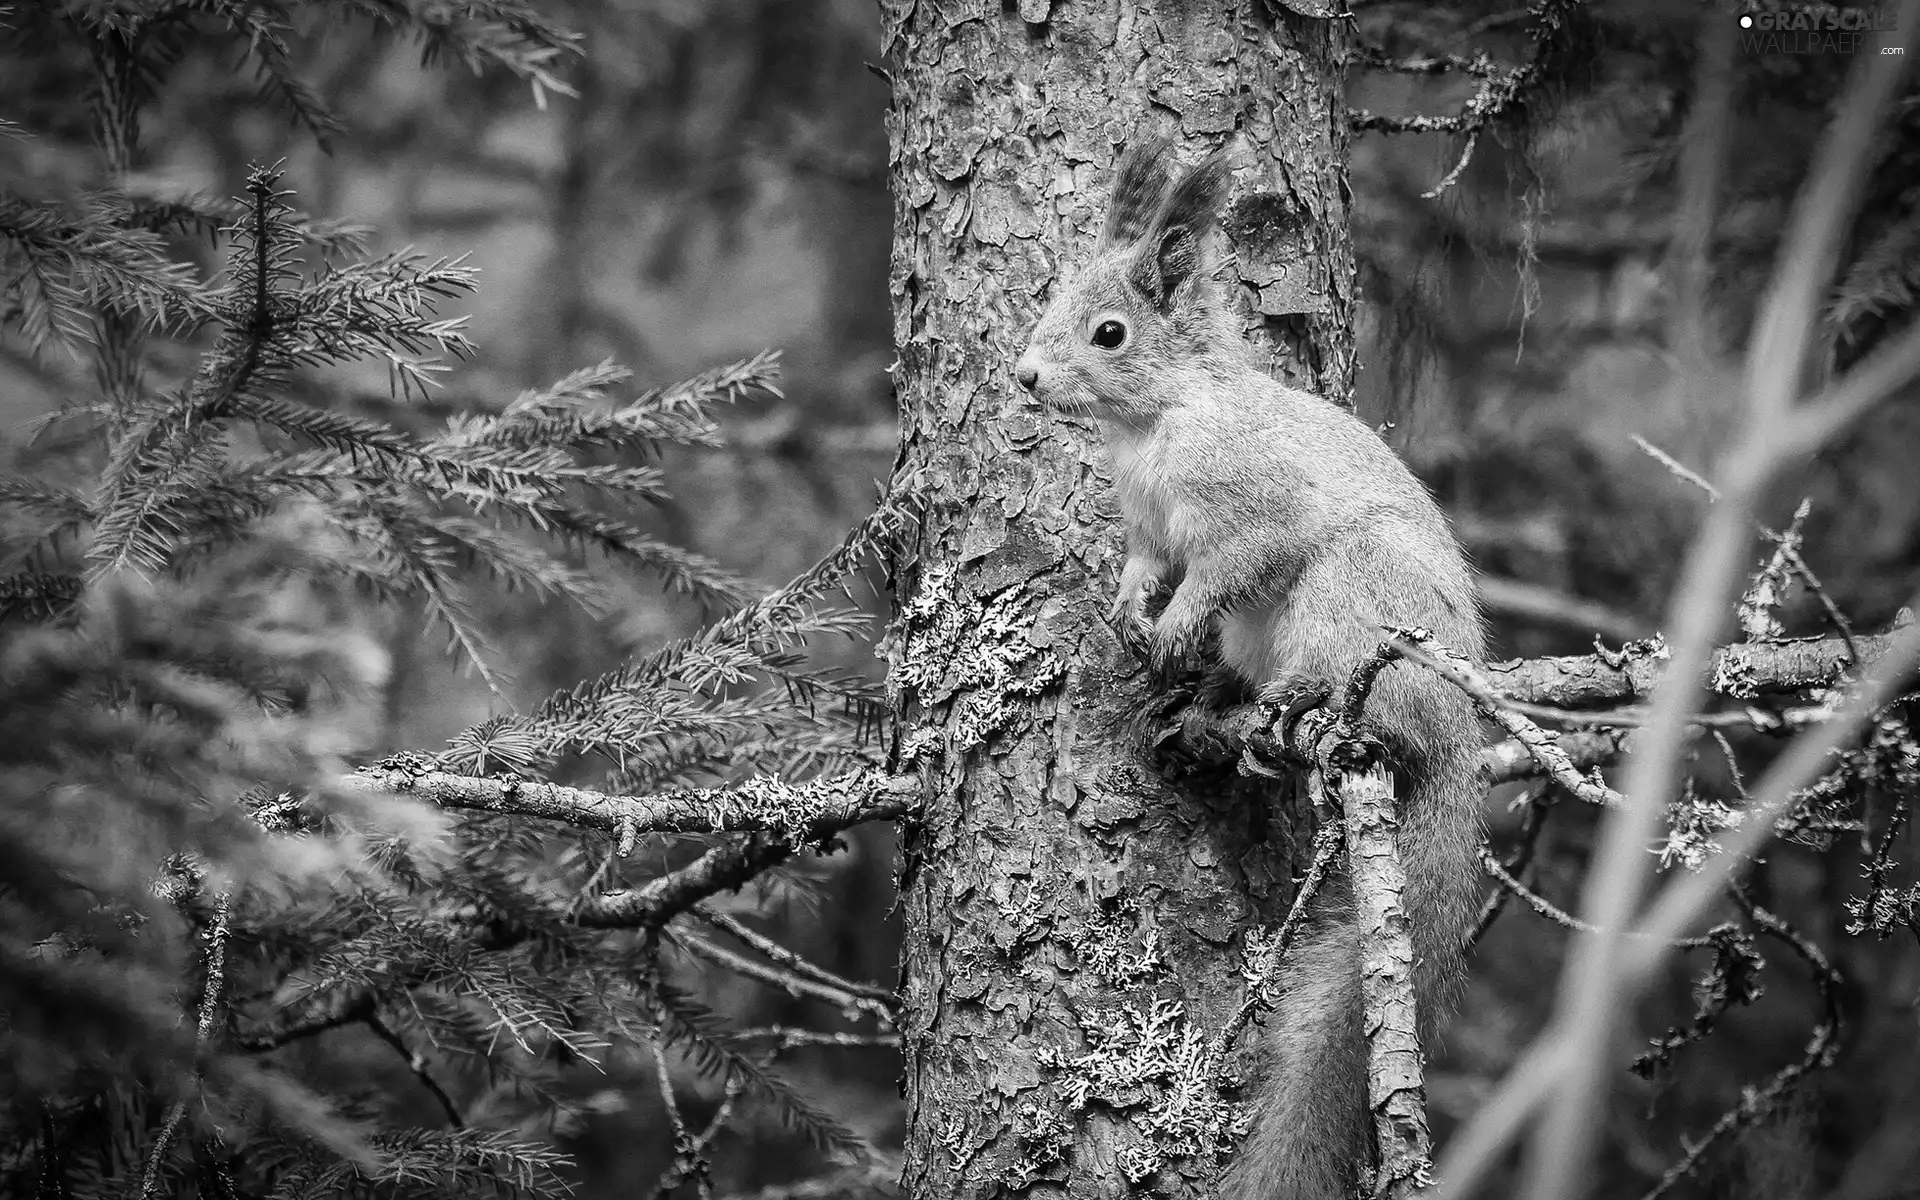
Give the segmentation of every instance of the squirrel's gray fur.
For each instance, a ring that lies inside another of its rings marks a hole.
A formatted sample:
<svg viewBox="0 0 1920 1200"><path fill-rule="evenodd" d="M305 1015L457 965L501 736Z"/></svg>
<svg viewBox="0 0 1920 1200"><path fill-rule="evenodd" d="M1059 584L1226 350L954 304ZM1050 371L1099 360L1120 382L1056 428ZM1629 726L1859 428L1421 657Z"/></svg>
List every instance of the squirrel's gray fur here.
<svg viewBox="0 0 1920 1200"><path fill-rule="evenodd" d="M1153 139L1132 145L1119 166L1107 220L1090 263L1057 286L1014 373L1049 408L1094 416L1101 425L1129 544L1113 618L1145 648L1156 673L1194 664L1216 626L1222 665L1233 681L1273 698L1337 691L1383 638L1382 624L1419 626L1476 660L1484 654L1483 631L1469 568L1447 521L1428 491L1370 427L1341 407L1274 381L1253 364L1205 270L1203 247L1230 178L1224 158L1211 157L1169 186L1167 144ZM1252 1130L1229 1170L1224 1195L1252 1200L1337 1200L1350 1195L1369 1154L1365 1045L1360 1012L1358 938L1346 885L1330 881L1308 935L1284 959ZM1402 664L1380 673L1365 707L1362 727L1382 742L1401 782L1400 847L1408 879L1404 898L1418 955L1415 976L1423 1037L1430 1037L1454 999L1477 895L1482 739L1470 702L1435 673ZM1158 618L1148 617L1147 597L1164 586L1173 592Z"/></svg>

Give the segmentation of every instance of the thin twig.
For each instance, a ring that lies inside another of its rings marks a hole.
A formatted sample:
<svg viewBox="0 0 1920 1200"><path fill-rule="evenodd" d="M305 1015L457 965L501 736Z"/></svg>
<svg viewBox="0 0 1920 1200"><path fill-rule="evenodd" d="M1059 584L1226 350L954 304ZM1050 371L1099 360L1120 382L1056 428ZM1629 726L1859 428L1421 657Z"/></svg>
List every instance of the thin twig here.
<svg viewBox="0 0 1920 1200"><path fill-rule="evenodd" d="M762 1026L733 1031L730 1036L736 1040L749 1039L772 1039L783 1049L823 1046L840 1048L897 1047L902 1043L899 1032L881 1032L863 1033L816 1031L783 1026Z"/></svg>
<svg viewBox="0 0 1920 1200"><path fill-rule="evenodd" d="M656 1037L650 1041L649 1046L654 1064L657 1084L668 1119L675 1152L674 1169L683 1172L699 1172L700 1166L693 1159L695 1152L691 1136L680 1111L661 1039Z"/></svg>
<svg viewBox="0 0 1920 1200"><path fill-rule="evenodd" d="M694 908L693 915L711 924L750 946L773 961L821 984L883 1005L890 1012L898 1007L898 996L889 989L850 980L818 966L797 953L754 930L733 916L710 905L703 904Z"/></svg>
<svg viewBox="0 0 1920 1200"><path fill-rule="evenodd" d="M746 885L763 871L793 856L797 847L781 837L755 834L717 845L687 865L633 889L612 892L583 901L575 917L585 927L659 929L676 916L710 896Z"/></svg>
<svg viewBox="0 0 1920 1200"><path fill-rule="evenodd" d="M1516 849L1502 865L1507 874L1524 883L1524 874L1530 868L1540 833L1544 830L1547 816L1551 808L1546 795L1523 795L1515 802L1523 808ZM1467 948L1476 946L1504 910L1508 901L1515 893L1497 882L1484 902L1474 927L1466 939Z"/></svg>
<svg viewBox="0 0 1920 1200"><path fill-rule="evenodd" d="M1246 992L1241 1004L1217 1038L1212 1055L1215 1065L1224 1063L1234 1044L1255 1015L1271 1006L1270 993L1287 949L1295 936L1311 903L1334 863L1343 843L1343 832L1340 820L1327 820L1321 824L1313 839L1314 858L1297 888L1289 911L1272 937L1260 946L1256 961L1245 966Z"/></svg>
<svg viewBox="0 0 1920 1200"><path fill-rule="evenodd" d="M819 982L791 969L762 963L701 938L683 933L669 933L673 941L694 955L742 976L781 990L794 997L808 996L835 1005L844 1012L857 1012L880 1021L892 1021L895 1009L888 1003Z"/></svg>
<svg viewBox="0 0 1920 1200"><path fill-rule="evenodd" d="M204 1054L211 1042L226 981L225 965L232 893L223 891L216 895L213 919L203 935L206 946L206 977L200 1002L196 1034L196 1057ZM183 1096L170 1106L147 1159L141 1187L141 1200L157 1200L160 1195L160 1175L185 1115L188 1102ZM197 1064L193 1078L198 1082L200 1072Z"/></svg>
<svg viewBox="0 0 1920 1200"><path fill-rule="evenodd" d="M1593 925L1568 913L1529 888L1516 877L1489 851L1483 848L1481 852L1482 866L1501 888L1511 893L1537 914L1571 931L1592 934L1599 932ZM1710 946L1714 943L1709 936L1674 938L1665 944L1678 948L1698 948ZM1647 936L1630 930L1625 936L1642 937Z"/></svg>
<svg viewBox="0 0 1920 1200"><path fill-rule="evenodd" d="M746 1076L737 1073L729 1075L721 1101L701 1132L689 1138L683 1151L676 1137L676 1158L661 1175L649 1195L648 1200L657 1200L684 1183L691 1175L702 1200L710 1196L711 1184L706 1153L715 1139L723 1131L747 1085ZM763 1069L772 1065L781 1052L794 1045L784 1040L759 1057L758 1066ZM656 1044L656 1056L660 1053Z"/></svg>
<svg viewBox="0 0 1920 1200"><path fill-rule="evenodd" d="M434 1077L430 1071L424 1055L410 1047L399 1034L378 1017L377 1013L368 1013L363 1019L367 1028L399 1054L410 1070L432 1094L441 1107L451 1127L464 1129L465 1125L461 1112L452 1097Z"/></svg>
<svg viewBox="0 0 1920 1200"><path fill-rule="evenodd" d="M1807 514L1809 501L1803 499L1788 530L1776 531L1757 521L1755 526L1763 536L1776 543L1775 558L1799 578L1820 605L1829 622L1834 627L1846 649L1849 661L1857 665L1862 659L1851 624L1835 603L1798 548L1798 531ZM1684 481L1702 490L1710 500L1718 500L1719 492L1709 482L1645 439L1636 435L1632 438L1639 447Z"/></svg>
<svg viewBox="0 0 1920 1200"><path fill-rule="evenodd" d="M1752 707L1695 714L1688 719L1689 725L1715 732L1725 729L1747 729L1763 733L1778 733L1816 723L1831 715L1831 710L1822 704L1774 711ZM1527 717L1576 728L1627 729L1645 727L1651 711L1643 706L1596 710L1574 710L1507 699L1505 703L1515 712Z"/></svg>
<svg viewBox="0 0 1920 1200"><path fill-rule="evenodd" d="M1554 782L1578 798L1597 805L1620 804L1621 797L1596 778L1582 777L1555 738L1514 710L1481 672L1461 654L1439 643L1423 630L1395 629L1393 636L1405 657L1428 667L1464 691L1481 711L1522 743Z"/></svg>
<svg viewBox="0 0 1920 1200"><path fill-rule="evenodd" d="M1847 648L1849 661L1857 666L1861 661L1860 649L1855 640L1855 633L1849 620L1840 610L1797 547L1782 546L1793 570L1821 606L1824 613Z"/></svg>

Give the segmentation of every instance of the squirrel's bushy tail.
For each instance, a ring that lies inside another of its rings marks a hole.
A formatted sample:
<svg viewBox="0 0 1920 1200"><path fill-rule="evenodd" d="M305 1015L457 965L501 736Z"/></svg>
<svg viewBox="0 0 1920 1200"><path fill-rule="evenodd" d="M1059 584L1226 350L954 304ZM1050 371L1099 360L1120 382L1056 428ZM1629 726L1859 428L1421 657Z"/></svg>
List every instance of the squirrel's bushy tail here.
<svg viewBox="0 0 1920 1200"><path fill-rule="evenodd" d="M1345 873L1329 879L1318 903L1315 923L1283 959L1275 1007L1265 1017L1269 1052L1255 1102L1254 1122L1222 1187L1227 1200L1345 1200L1353 1195L1358 1166L1369 1161L1371 1125L1366 1099L1367 1050L1362 1022L1359 939ZM1477 906L1481 807L1485 791L1477 723L1465 697L1435 675L1404 671L1381 676L1370 711L1394 762L1418 765L1398 777L1406 791L1397 841L1408 881L1403 898L1416 942L1415 982L1423 1045L1428 1045L1456 999L1464 961L1464 942Z"/></svg>

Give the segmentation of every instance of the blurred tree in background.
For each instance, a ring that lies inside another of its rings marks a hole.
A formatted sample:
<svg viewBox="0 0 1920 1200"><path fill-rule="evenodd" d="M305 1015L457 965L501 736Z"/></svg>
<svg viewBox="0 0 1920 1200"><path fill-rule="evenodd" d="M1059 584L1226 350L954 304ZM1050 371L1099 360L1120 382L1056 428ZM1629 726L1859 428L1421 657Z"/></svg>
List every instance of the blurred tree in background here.
<svg viewBox="0 0 1920 1200"><path fill-rule="evenodd" d="M738 897L718 866L786 859L791 843L564 826L432 807L340 781L379 761L383 779L546 779L627 794L851 769L868 760L879 670L857 613L837 600L899 518L864 521L895 457L883 18L855 0L513 3L26 0L0 12L0 413L9 428L0 595L1 1003L6 1087L0 1187L29 1196L180 1194L533 1194L626 1195L655 1184L728 1193L828 1176L853 1191L885 1176L904 1134L887 988L899 959L890 825L848 829L842 853L796 858ZM1354 400L1441 494L1482 570L1504 652L1536 656L1652 632L1705 499L1632 440L1704 469L1733 416L1739 345L1849 58L1744 47L1718 7L1620 3L1357 3L1350 33L1352 239L1363 291ZM1840 1056L1702 1164L1699 1195L1898 1195L1912 1164L1915 952L1897 895L1911 763L1825 836L1773 853L1754 892L1823 947L1839 977ZM1891 619L1920 566L1920 431L1911 397L1881 406L1777 489L1762 519L1795 529L1833 604L1864 629ZM1675 1066L1615 1092L1601 1192L1643 1190L1751 1084L1800 1056L1831 982L1786 953ZM1920 261L1920 106L1899 107L1819 333L1829 369L1847 367L1912 318ZM1480 943L1471 994L1428 1078L1439 1132L1470 1114L1540 1022L1566 936L1516 909ZM1591 814L1561 812L1543 834L1495 793L1494 850L1566 906L1590 858ZM1732 78L1711 239L1685 240L1682 138L1715 52ZM1706 798L1731 795L1770 750L1757 736L1696 765ZM1696 1011L1691 960L1645 1003L1639 1028L1683 1027ZM1789 634L1825 628L1818 598L1798 587L1773 612ZM1702 356L1727 386L1694 388L1679 356ZM1027 3L963 19L1019 22ZM1275 3L1258 20L1310 21ZM762 349L782 350L778 393Z"/></svg>

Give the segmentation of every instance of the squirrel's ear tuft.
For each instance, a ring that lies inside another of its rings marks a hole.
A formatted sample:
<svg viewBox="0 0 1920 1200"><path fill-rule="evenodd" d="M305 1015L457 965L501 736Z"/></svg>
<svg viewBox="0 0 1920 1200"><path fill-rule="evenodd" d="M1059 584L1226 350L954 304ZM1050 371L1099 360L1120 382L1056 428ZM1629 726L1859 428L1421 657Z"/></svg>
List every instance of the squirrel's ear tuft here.
<svg viewBox="0 0 1920 1200"><path fill-rule="evenodd" d="M1186 226L1198 235L1204 234L1216 222L1230 176L1230 163L1224 152L1215 152L1196 165L1171 189L1153 224L1164 232L1176 226Z"/></svg>
<svg viewBox="0 0 1920 1200"><path fill-rule="evenodd" d="M1218 152L1199 163L1176 184L1157 213L1145 242L1129 269L1128 278L1156 307L1167 310L1177 290L1195 280L1202 268L1202 239L1217 219L1229 175L1228 159Z"/></svg>
<svg viewBox="0 0 1920 1200"><path fill-rule="evenodd" d="M1139 240L1148 232L1161 205L1167 186L1166 162L1169 156L1169 143L1158 136L1145 136L1131 143L1118 162L1105 222L1098 243L1101 248L1130 245Z"/></svg>

